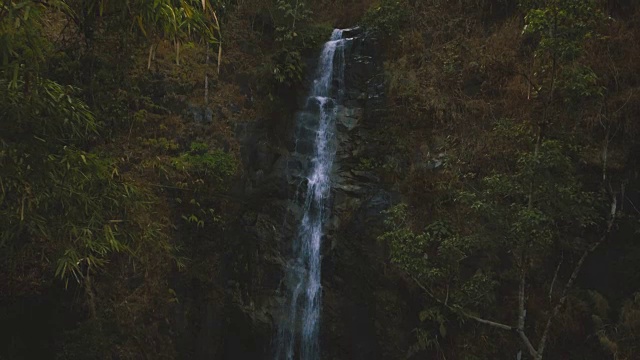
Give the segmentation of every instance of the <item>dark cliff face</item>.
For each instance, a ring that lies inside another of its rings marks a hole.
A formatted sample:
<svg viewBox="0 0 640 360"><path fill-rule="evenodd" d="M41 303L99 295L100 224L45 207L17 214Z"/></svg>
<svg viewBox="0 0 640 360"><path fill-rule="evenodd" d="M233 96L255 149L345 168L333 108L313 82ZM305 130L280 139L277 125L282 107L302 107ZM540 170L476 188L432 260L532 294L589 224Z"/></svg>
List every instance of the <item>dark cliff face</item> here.
<svg viewBox="0 0 640 360"><path fill-rule="evenodd" d="M323 302L321 326L321 341L322 357L328 359L391 359L405 355L398 349L406 349L414 317L403 290L387 271L384 262L384 246L376 241L382 222L382 212L392 204L395 196L385 186L374 172L362 167L362 159L374 157L379 148L368 136L381 126L380 116L384 103L384 82L382 63L376 39L357 30L344 35L355 38L346 53L345 85L346 94L337 119L337 136L338 148L332 176L331 215L326 227L323 243ZM199 308L200 325L198 338L210 338L221 346L197 345L196 358L253 359L268 359L272 357L271 343L286 295L282 282L284 267L302 211L293 199L303 180L307 164L301 146L312 140L313 133L305 134L282 118L282 125L279 137L259 122L240 123L235 131L241 143L245 174L243 180L237 184L236 191L246 200L235 224L226 233L238 246L229 253L226 264L228 278L221 279L225 300L214 304L204 301Z"/></svg>

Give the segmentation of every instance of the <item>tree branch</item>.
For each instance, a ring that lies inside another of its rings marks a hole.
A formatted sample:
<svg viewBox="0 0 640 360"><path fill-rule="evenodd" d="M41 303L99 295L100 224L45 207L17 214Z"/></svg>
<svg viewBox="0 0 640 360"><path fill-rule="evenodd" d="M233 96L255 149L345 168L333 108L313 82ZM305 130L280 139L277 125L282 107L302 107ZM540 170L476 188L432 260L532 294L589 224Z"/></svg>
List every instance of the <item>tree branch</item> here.
<svg viewBox="0 0 640 360"><path fill-rule="evenodd" d="M537 358L537 353L534 347L531 342L526 335L524 329L526 316L525 303L525 288L526 274L523 268L521 274L518 295L518 320L517 331L521 339L527 348L532 357Z"/></svg>
<svg viewBox="0 0 640 360"><path fill-rule="evenodd" d="M459 312L462 314L466 317L473 320L478 322L484 324L499 328L504 330L511 331L517 330L511 326L485 319L477 317L478 316L471 315L464 312Z"/></svg>
<svg viewBox="0 0 640 360"><path fill-rule="evenodd" d="M562 295L555 307L553 308L552 313L548 319L541 339L538 347L536 359L541 360L546 344L551 326L555 318L568 299L568 292L572 287L586 259L597 247L608 239L614 224L617 211L617 198L614 193L612 200L610 216L608 222L606 231L599 240L590 247L586 249L576 265L569 279L563 289Z"/></svg>
<svg viewBox="0 0 640 360"><path fill-rule="evenodd" d="M531 356L535 359L537 359L539 355L539 353L537 352L525 333L524 330L518 329L517 331L519 334L521 339L527 348Z"/></svg>
<svg viewBox="0 0 640 360"><path fill-rule="evenodd" d="M524 307L525 279L525 274L524 270L522 270L518 294L518 304L519 302L518 311L518 322L517 329L524 332L525 319L526 315Z"/></svg>

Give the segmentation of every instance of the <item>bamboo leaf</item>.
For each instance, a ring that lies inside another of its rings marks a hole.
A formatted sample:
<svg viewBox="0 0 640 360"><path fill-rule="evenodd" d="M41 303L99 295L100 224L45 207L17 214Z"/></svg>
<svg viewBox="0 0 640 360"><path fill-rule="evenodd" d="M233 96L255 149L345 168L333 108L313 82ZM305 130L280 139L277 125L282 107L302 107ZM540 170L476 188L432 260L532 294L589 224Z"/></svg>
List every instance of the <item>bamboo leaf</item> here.
<svg viewBox="0 0 640 360"><path fill-rule="evenodd" d="M149 37L148 36L143 24L142 17L140 16L138 16L136 17L139 27L143 33L145 37Z"/></svg>
<svg viewBox="0 0 640 360"><path fill-rule="evenodd" d="M442 337L446 337L447 332L446 328L443 323L441 323L439 329L440 333Z"/></svg>
<svg viewBox="0 0 640 360"><path fill-rule="evenodd" d="M430 314L428 311L424 310L419 313L419 320L422 322L426 321L429 318Z"/></svg>

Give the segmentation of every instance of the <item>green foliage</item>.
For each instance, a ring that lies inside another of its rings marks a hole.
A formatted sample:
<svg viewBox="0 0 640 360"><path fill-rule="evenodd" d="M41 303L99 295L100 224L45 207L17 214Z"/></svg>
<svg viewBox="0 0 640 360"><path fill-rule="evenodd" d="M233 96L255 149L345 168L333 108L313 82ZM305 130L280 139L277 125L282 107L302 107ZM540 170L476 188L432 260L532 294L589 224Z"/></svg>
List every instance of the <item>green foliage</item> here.
<svg viewBox="0 0 640 360"><path fill-rule="evenodd" d="M398 33L406 23L409 13L409 8L406 0L381 0L370 8L364 16L361 23L368 28L381 33L386 36L392 36Z"/></svg>
<svg viewBox="0 0 640 360"><path fill-rule="evenodd" d="M523 0L520 4L526 14L523 35L533 38L537 41L534 54L538 61L538 66L534 71L534 76L540 83L540 90L549 90L553 96L554 84L560 91L560 95L564 97L564 102L574 108L585 102L603 98L604 87L600 86L597 74L587 66L583 65L578 62L584 51L587 41L601 38L599 29L606 23L607 19L594 0L544 0Z"/></svg>
<svg viewBox="0 0 640 360"><path fill-rule="evenodd" d="M585 66L578 65L565 69L560 73L559 82L559 90L563 96L564 103L574 107L589 101L600 100L604 98L606 88L600 85L600 80L596 73L590 68Z"/></svg>
<svg viewBox="0 0 640 360"><path fill-rule="evenodd" d="M1 79L8 81L3 87L8 86L16 90L20 85L21 79L26 79L27 82L40 71L47 54L51 49L51 44L41 35L44 30L43 12L47 10L44 4L36 1L25 0L20 2L12 1L4 1L0 6L0 57L3 61L0 67ZM64 1L55 0L47 3L48 7L70 13L69 9Z"/></svg>
<svg viewBox="0 0 640 360"><path fill-rule="evenodd" d="M192 142L190 146L190 151L172 159L172 165L177 169L186 173L207 179L212 179L215 184L221 184L223 180L234 174L237 168L237 163L232 155L219 149L210 149L208 145L200 142Z"/></svg>
<svg viewBox="0 0 640 360"><path fill-rule="evenodd" d="M217 203L206 191L221 191L219 180L234 173L237 166L234 156L195 141L183 155L175 133L190 127L169 116L170 111L158 105L163 94L191 94L193 83L171 87L171 74L145 72L146 77L132 67L146 60L147 52L142 46L169 39L177 49L184 43L198 56L205 53L199 43L220 43L220 28L211 1L52 0L3 1L0 5L0 276L3 280L2 297L12 302L23 297L44 302L43 312L62 306L74 314L60 329L77 328L47 341L63 344L58 358L138 358L144 354L153 358L170 358L170 351L158 350L144 335L159 343L166 338L167 321L164 297L168 273L173 271L172 259L180 270L185 260L174 256L179 249L168 234L180 224L181 207L175 213L161 197L175 191L189 192L186 217L195 227L220 221ZM165 177L159 181L143 164L151 160L165 166ZM190 189L176 189L176 183L158 184L183 179ZM64 295L55 288L62 283L74 290ZM172 112L185 101L181 99L171 104ZM195 74L206 71L204 65L195 69ZM176 225L170 223L171 214L176 214ZM203 199L208 203L202 206L194 198ZM30 340L40 342L42 336Z"/></svg>
<svg viewBox="0 0 640 360"><path fill-rule="evenodd" d="M524 271L538 278L550 278L554 275L547 266L547 260L560 248L566 253L579 254L589 245L588 229L596 228L601 221L595 195L585 189L578 179L570 154L573 148L556 140L543 140L536 150L536 139L527 127L515 126L503 121L497 124L495 133L498 138L510 143L510 149L520 149L507 159L495 159L506 163L504 168L484 177L455 196L456 204L464 208L464 221L450 224L435 217L423 231L416 231L407 205L401 204L387 211L386 232L379 238L389 244L392 261L423 288L431 300L436 300L436 308L427 308L420 316L420 320L436 319L424 324L417 348L435 347L438 333L434 328L434 322L444 326L443 321L434 316L438 310L450 315L458 311L483 313L507 304L501 291Z"/></svg>
<svg viewBox="0 0 640 360"><path fill-rule="evenodd" d="M601 347L617 359L632 360L637 352L637 346L640 340L640 293L632 294L629 299L624 300L620 308L615 311L611 311L609 304L605 298L600 294L592 291L589 294L591 298L593 313L591 319L596 329L596 334ZM611 320L612 316L617 313L617 319Z"/></svg>
<svg viewBox="0 0 640 360"><path fill-rule="evenodd" d="M594 0L523 0L520 5L526 10L525 23L523 34L535 36L539 39L538 50L540 55L547 52L562 60L573 60L581 54L583 42L587 39L595 36L597 27L605 19L603 14L598 8Z"/></svg>
<svg viewBox="0 0 640 360"><path fill-rule="evenodd" d="M383 166L382 164L378 163L375 159L371 158L360 158L358 164L356 165L356 169L360 171L373 171Z"/></svg>
<svg viewBox="0 0 640 360"><path fill-rule="evenodd" d="M69 86L62 86L52 81L45 79L33 81L29 84L21 78L8 87L6 80L0 79L0 94L2 94L2 108L0 112L3 118L13 120L0 123L0 128L5 144L10 144L27 152L33 149L33 144L38 149L48 149L57 148L61 145L86 142L90 136L96 134L97 125L93 115L85 104L73 96L75 89ZM30 145L27 140L34 143Z"/></svg>
<svg viewBox="0 0 640 360"><path fill-rule="evenodd" d="M131 6L127 0L127 6L118 3L115 7L134 8L127 16L135 19L140 30L145 36L152 39L157 38L170 39L176 45L176 63L179 63L180 43L187 42L197 36L211 44L221 43L220 26L216 14L212 7L204 5L209 1L191 0L155 0L151 1L139 0ZM101 5L107 2L102 0Z"/></svg>
<svg viewBox="0 0 640 360"><path fill-rule="evenodd" d="M307 8L305 1L299 0L276 0L276 12L275 16L276 28L276 32L275 41L286 44L295 42L299 36L298 29L304 25L306 21L308 21L312 13Z"/></svg>
<svg viewBox="0 0 640 360"><path fill-rule="evenodd" d="M622 90L622 78L634 78L637 69L628 60L637 49L626 35L619 44L612 40L628 29L623 15L615 11L615 24L601 10L617 6L599 1L520 1L519 12L507 1L408 1L412 13L398 31L388 27L397 38L387 46L385 69L388 81L389 123L400 130L402 140L410 142L408 150L412 171L436 153L439 138L450 137L454 140L443 146L449 160L441 172L427 171L407 176L406 169L398 187L408 203L387 212L386 231L381 238L389 244L390 259L407 277L415 280L425 297L413 351L426 358L497 358L523 349L522 359L529 355L514 334L472 321L459 327L451 321L461 314L461 320L473 315L514 327L517 322L519 280L524 276L525 333L536 347L573 270L581 274L551 325L544 357L604 358L592 331L580 316L584 306L574 299L579 284L601 288L605 299L616 298L611 287L600 283L601 273L615 262L622 268L620 257L600 248L589 254L607 230L609 196L616 196L620 208L620 181L627 193L632 180L623 174L629 162L612 164L612 158L627 157L623 126L612 125L610 98L618 92L617 108L630 106L637 90ZM608 336L602 343L618 359L633 358L634 346L622 345L621 338L637 339L617 327L618 309L614 309L598 328ZM610 241L621 241L629 236L620 214L616 215ZM438 331L438 313L445 317L448 338L443 342ZM597 168L605 168L607 184L603 184ZM581 273L578 261L587 253L587 259ZM446 229L445 235L437 235L432 227ZM381 10L377 18L383 18L388 11ZM626 116L632 124L637 115Z"/></svg>
<svg viewBox="0 0 640 360"><path fill-rule="evenodd" d="M303 69L303 64L301 54L298 50L291 50L288 48L283 48L276 56L274 60L273 74L274 78L278 83L290 86L297 84L302 81Z"/></svg>
<svg viewBox="0 0 640 360"><path fill-rule="evenodd" d="M109 25L121 26L126 24L128 29L135 30L150 40L167 39L176 44L187 42L192 39L201 39L210 43L217 43L221 42L220 33L220 28L217 15L209 0L205 1L197 0L118 0L114 1L100 0L84 1L68 0L69 7L74 9L74 16L76 21L85 35L91 37L96 29L105 19L109 17Z"/></svg>
<svg viewBox="0 0 640 360"><path fill-rule="evenodd" d="M416 341L409 349L407 356L410 357L415 355L425 350L440 350L441 344L440 346L438 331L433 331L427 330L420 328L414 330L416 337ZM445 332L446 335L446 329Z"/></svg>
<svg viewBox="0 0 640 360"><path fill-rule="evenodd" d="M302 53L306 50L314 48L326 40L331 30L328 26L310 24L312 12L308 8L305 0L277 0L273 17L275 28L275 38L277 49L273 58L271 73L277 84L288 86L298 85L302 80L304 69L302 58Z"/></svg>
<svg viewBox="0 0 640 360"><path fill-rule="evenodd" d="M221 218L214 209L210 208L203 207L196 199L191 199L188 203L192 211L192 212L186 215L182 215L181 218L187 223L196 225L197 228L204 228L208 224L212 224L221 223L222 219ZM177 198L175 202L182 203L182 199Z"/></svg>
<svg viewBox="0 0 640 360"><path fill-rule="evenodd" d="M35 241L49 243L57 262L55 274L67 283L69 279L80 281L88 270L97 271L104 267L114 253L125 252L135 256L140 243L150 240L145 232L153 228L139 223L134 214L147 211L148 197L134 186L119 179L118 172L115 162L70 146L65 146L57 153L40 154L36 152L22 153L24 157L2 156L2 171L0 177L4 191L0 203L2 230L1 245L10 251Z"/></svg>
<svg viewBox="0 0 640 360"><path fill-rule="evenodd" d="M172 139L168 139L164 137L148 139L143 140L143 144L152 148L157 151L168 152L174 151L179 149L179 146L176 141Z"/></svg>
<svg viewBox="0 0 640 360"><path fill-rule="evenodd" d="M401 204L386 211L387 217L385 224L387 231L378 238L390 245L392 261L417 281L429 287L434 295L445 298L453 304L464 305L487 305L492 302L491 291L496 284L482 269L478 269L470 278L464 279L460 276L464 266L463 261L482 249L483 244L476 239L454 235L451 231L450 226L443 222L436 221L427 226L423 232L417 233L412 230L409 221L407 204Z"/></svg>
<svg viewBox="0 0 640 360"><path fill-rule="evenodd" d="M579 250L583 245L566 239L579 236L583 230L597 224L600 219L596 205L597 195L584 190L577 177L573 162L567 154L570 149L564 144L556 140L543 140L538 151L527 150L519 151L511 172L505 173L497 172L483 179L480 190L462 192L458 199L476 212L485 221L489 221L492 225L486 229L495 241L519 256L526 252L534 254L536 258L542 259L551 247L559 243L571 250ZM529 141L533 142L532 136L525 136ZM530 149L535 146L531 144Z"/></svg>
<svg viewBox="0 0 640 360"><path fill-rule="evenodd" d="M0 47L4 60L0 68L0 143L0 245L6 257L40 243L43 257L49 258L55 269L55 275L67 283L71 279L79 282L87 273L101 271L116 253L125 253L132 257L140 256L139 249L143 247L170 249L159 234L159 226L140 215L149 211L151 196L120 176L116 161L98 152L88 150L98 136L99 124L89 107L77 97L78 89L60 84L47 78L43 69L52 46L43 34L45 11L61 11L64 16L73 17L77 16L70 3L55 1L45 4L35 1L4 2L1 9L0 27L4 30L1 36Z"/></svg>
<svg viewBox="0 0 640 360"><path fill-rule="evenodd" d="M310 18L311 12L307 8L304 0L277 0L276 5L276 12L274 16L274 20L276 28L275 40L279 45L279 50L276 54L274 60L274 65L272 72L275 79L279 84L293 85L302 81L303 70L303 66L300 49L301 38L300 30Z"/></svg>
<svg viewBox="0 0 640 360"><path fill-rule="evenodd" d="M311 50L315 50L317 49L328 40L329 35L333 32L333 28L330 24L326 23L317 24L315 23L310 23L301 30L302 43L301 47L303 51Z"/></svg>

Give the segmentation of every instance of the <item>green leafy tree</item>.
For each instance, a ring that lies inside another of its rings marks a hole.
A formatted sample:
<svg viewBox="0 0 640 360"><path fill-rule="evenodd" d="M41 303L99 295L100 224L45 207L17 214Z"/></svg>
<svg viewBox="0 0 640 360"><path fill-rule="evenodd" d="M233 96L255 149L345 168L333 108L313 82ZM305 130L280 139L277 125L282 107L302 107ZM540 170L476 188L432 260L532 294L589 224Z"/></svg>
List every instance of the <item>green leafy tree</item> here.
<svg viewBox="0 0 640 360"><path fill-rule="evenodd" d="M275 79L278 83L291 86L299 83L302 79L304 67L302 61L301 50L303 46L304 39L302 35L303 30L310 18L312 12L308 9L304 0L276 0L274 19L276 35L275 39L279 49L275 56L274 66L272 72Z"/></svg>
<svg viewBox="0 0 640 360"><path fill-rule="evenodd" d="M440 307L460 317L512 332L518 336L533 359L542 359L553 321L558 315L587 256L609 237L617 211L614 197L608 221L603 221L599 195L584 190L570 156L571 148L557 141L545 139L536 147L537 137L527 128L514 128L506 122L497 125L494 131L497 137L516 141L511 148L520 148L515 160L501 159L508 164L505 171L496 171L471 189L459 193L455 200L470 211L464 214L465 223L449 225L438 221L431 223L422 233L412 230L408 219L406 206L395 207L390 213L387 221L388 231L380 239L390 242L392 258ZM544 292L546 286L549 295L550 309L541 313L527 313L526 299L529 291ZM571 274L562 287L558 275L562 259L555 271L549 265L549 259L556 259L559 253L573 260ZM510 324L490 319L482 314L491 314L496 307L511 309L507 312L517 314ZM525 321L527 317L544 324L539 334L531 334L527 330ZM506 286L517 302L500 301ZM590 236L598 227L600 235L596 237ZM535 285L526 279L538 278ZM534 335L540 336L536 346Z"/></svg>
<svg viewBox="0 0 640 360"><path fill-rule="evenodd" d="M565 100L565 104L576 105L584 102L602 98L604 89L598 85L598 77L591 69L580 63L579 59L583 54L585 42L600 37L598 30L607 20L605 16L593 0L523 0L520 5L525 13L523 35L535 41L534 57L531 78L534 95L545 101L547 108L560 94ZM545 126L549 120L546 112L540 120L541 126Z"/></svg>

